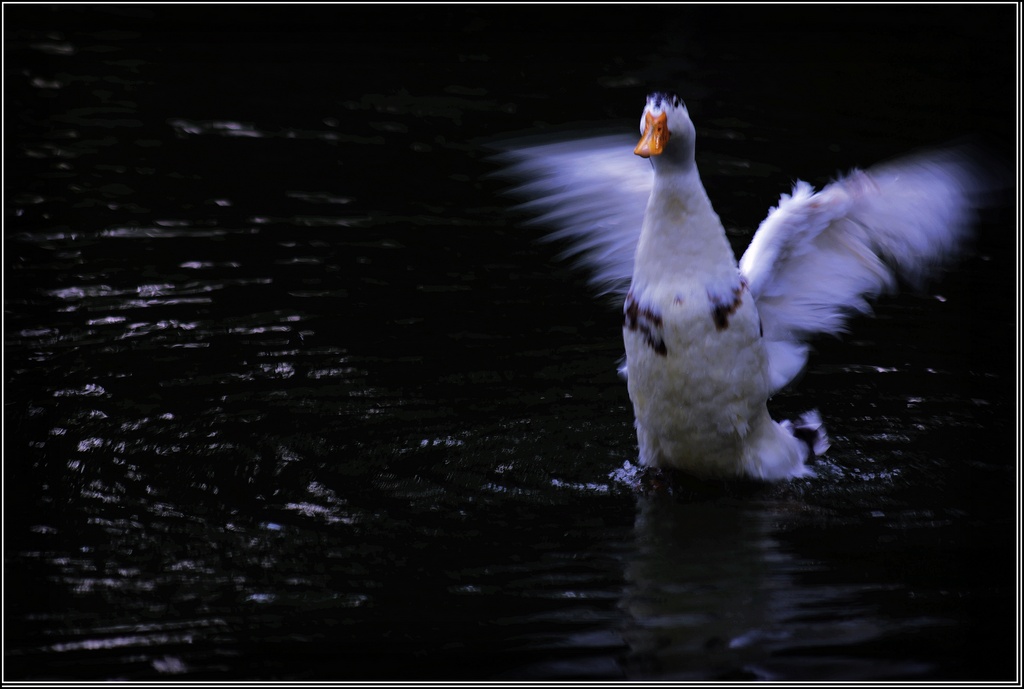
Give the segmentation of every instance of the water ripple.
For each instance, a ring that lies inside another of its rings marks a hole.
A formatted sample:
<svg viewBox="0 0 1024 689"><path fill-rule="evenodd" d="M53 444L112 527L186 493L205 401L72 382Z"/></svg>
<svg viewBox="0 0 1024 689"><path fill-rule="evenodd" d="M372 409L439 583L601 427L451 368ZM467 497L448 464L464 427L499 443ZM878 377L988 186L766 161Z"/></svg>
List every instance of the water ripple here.
<svg viewBox="0 0 1024 689"><path fill-rule="evenodd" d="M284 128L272 131L258 126L251 122L243 122L223 120L190 120L179 118L171 118L167 122L179 137L200 136L214 136L234 138L308 140L357 144L384 145L383 137L348 135L333 131L320 131L290 128Z"/></svg>

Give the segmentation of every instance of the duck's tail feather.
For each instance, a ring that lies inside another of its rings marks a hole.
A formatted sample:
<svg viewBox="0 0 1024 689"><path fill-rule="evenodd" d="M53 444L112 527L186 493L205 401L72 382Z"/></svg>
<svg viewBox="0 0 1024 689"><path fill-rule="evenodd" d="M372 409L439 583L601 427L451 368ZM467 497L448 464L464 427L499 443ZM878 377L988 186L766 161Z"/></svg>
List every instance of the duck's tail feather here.
<svg viewBox="0 0 1024 689"><path fill-rule="evenodd" d="M801 415L795 424L787 420L782 422L783 427L788 429L792 435L806 444L809 451L808 460L827 451L830 446L830 442L819 413L815 410L810 410Z"/></svg>
<svg viewBox="0 0 1024 689"><path fill-rule="evenodd" d="M796 422L786 420L779 422L773 421L766 413L761 423L756 424L752 434L743 445L741 465L743 473L753 478L768 481L773 481L814 476L814 472L808 465L808 461L825 452L830 445L820 416L816 410L803 413Z"/></svg>

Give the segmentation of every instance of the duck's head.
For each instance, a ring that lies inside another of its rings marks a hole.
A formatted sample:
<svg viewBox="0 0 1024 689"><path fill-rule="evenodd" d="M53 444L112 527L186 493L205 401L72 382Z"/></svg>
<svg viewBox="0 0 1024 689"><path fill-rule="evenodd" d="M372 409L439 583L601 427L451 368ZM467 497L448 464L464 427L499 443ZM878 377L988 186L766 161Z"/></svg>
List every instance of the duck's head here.
<svg viewBox="0 0 1024 689"><path fill-rule="evenodd" d="M675 94L663 92L654 92L649 95L641 119L640 127L642 138L634 150L635 154L645 158L660 157L677 164L685 164L693 162L695 131L683 100Z"/></svg>

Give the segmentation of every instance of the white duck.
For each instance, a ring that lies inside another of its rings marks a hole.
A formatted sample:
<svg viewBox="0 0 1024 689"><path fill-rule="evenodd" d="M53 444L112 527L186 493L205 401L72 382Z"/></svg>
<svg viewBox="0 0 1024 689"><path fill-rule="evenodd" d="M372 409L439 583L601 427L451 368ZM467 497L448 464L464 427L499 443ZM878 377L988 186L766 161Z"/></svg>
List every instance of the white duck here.
<svg viewBox="0 0 1024 689"><path fill-rule="evenodd" d="M610 137L521 148L508 152L512 173L534 180L519 190L536 198L525 206L546 211L540 220L562 226L555 236L569 237L595 273L595 280L615 290L630 282L624 303L623 332L629 395L634 407L641 465L674 468L699 477L746 477L774 480L811 475L807 460L829 448L817 411L804 414L796 424L771 419L765 402L794 378L807 362L809 337L819 333L840 334L850 314L870 311L866 300L895 287L897 275L915 283L958 247L971 227L978 176L965 152L945 151L852 173L817 192L800 180L762 223L738 264L701 182L695 162L695 130L683 101L672 94L651 93L641 119L642 138L633 153L649 160L654 170L630 168L618 140Z"/></svg>

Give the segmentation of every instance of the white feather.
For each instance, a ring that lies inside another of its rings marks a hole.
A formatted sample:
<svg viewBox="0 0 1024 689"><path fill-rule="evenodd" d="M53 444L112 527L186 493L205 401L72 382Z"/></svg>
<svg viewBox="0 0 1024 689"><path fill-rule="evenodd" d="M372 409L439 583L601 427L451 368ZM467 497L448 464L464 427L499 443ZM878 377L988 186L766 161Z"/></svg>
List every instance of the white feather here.
<svg viewBox="0 0 1024 689"><path fill-rule="evenodd" d="M530 199L520 207L537 216L534 222L557 228L549 237L554 240L566 240L570 244L566 254L575 256L588 271L595 286L603 293L624 294L632 275L634 255L644 211L652 189L653 175L650 163L632 154L635 137L613 135L537 145L525 145L509 141L497 160L506 166L504 173L530 182L510 190L512 194Z"/></svg>
<svg viewBox="0 0 1024 689"><path fill-rule="evenodd" d="M973 159L966 150L951 150L910 157L863 172L858 170L815 193L808 183L797 182L791 195L785 195L762 223L739 263L757 304L769 353L769 374L773 391L790 382L807 361L806 339L816 334L841 334L850 315L870 312L868 300L895 289L898 277L917 285L958 249L970 232L983 177L974 168Z"/></svg>

